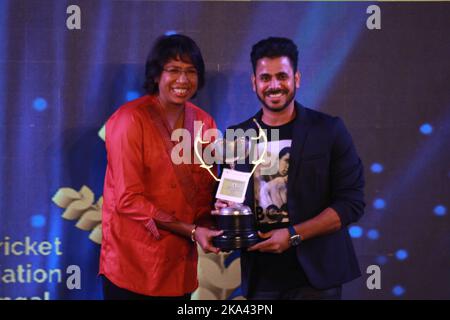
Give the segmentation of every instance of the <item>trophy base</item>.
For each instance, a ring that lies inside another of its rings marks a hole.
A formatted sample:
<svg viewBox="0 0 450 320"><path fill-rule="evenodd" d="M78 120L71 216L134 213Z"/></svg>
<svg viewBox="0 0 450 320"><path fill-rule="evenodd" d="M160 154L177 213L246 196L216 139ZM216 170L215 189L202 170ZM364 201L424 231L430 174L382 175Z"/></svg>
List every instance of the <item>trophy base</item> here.
<svg viewBox="0 0 450 320"><path fill-rule="evenodd" d="M242 236L228 236L224 234L218 237L214 237L212 241L215 247L220 249L225 252L234 250L239 249L247 248L258 243L260 240L256 234L253 233L248 235Z"/></svg>

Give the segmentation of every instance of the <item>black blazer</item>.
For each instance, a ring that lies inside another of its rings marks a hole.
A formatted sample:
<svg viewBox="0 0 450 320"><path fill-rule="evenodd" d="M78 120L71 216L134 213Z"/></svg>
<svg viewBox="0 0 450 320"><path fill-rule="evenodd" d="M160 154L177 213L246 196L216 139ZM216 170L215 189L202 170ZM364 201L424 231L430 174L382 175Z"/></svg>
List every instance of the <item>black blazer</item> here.
<svg viewBox="0 0 450 320"><path fill-rule="evenodd" d="M295 106L297 115L294 122L288 177L287 203L289 216L291 224L296 224L314 217L328 207L335 209L341 220L342 228L336 232L304 241L298 246L296 251L299 262L312 286L319 289L331 288L359 277L361 273L351 240L347 230L346 226L359 220L363 213L365 208L363 189L364 185L363 166L357 154L350 135L340 119L304 107L296 102ZM253 261L258 252L248 252L242 249L241 258L242 293L245 297L248 291ZM247 190L245 204L254 209L254 190L253 179L251 179ZM251 128L259 130L251 118L246 121L230 128L235 129L239 128L246 130ZM237 164L236 170L249 172L253 166L246 164ZM262 114L261 110L253 117L260 121Z"/></svg>

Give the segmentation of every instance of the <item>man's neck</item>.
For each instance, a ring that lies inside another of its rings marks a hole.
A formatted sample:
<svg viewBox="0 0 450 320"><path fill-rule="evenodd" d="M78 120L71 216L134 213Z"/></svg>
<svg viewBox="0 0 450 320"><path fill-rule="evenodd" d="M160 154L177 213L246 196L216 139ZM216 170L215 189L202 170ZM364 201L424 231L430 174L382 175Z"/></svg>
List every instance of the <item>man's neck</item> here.
<svg viewBox="0 0 450 320"><path fill-rule="evenodd" d="M275 112L268 109L263 106L262 109L263 113L262 116L262 120L266 125L273 126L280 126L285 124L289 122L294 119L296 114L295 113L294 101L292 101L292 103L287 107L283 110L279 112Z"/></svg>

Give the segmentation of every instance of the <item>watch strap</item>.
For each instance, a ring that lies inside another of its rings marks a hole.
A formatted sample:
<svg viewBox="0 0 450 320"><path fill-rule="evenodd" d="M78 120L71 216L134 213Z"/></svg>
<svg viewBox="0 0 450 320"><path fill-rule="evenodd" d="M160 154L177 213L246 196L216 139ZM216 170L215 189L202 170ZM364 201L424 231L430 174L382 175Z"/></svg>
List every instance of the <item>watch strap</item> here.
<svg viewBox="0 0 450 320"><path fill-rule="evenodd" d="M288 230L291 237L297 235L297 234L294 227L291 225L289 227L288 225Z"/></svg>

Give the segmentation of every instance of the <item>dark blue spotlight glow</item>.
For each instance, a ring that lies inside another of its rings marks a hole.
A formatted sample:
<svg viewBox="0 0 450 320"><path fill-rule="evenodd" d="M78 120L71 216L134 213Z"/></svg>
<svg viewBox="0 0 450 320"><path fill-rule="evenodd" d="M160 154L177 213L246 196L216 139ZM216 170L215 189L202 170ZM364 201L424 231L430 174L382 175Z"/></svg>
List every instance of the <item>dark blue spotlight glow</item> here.
<svg viewBox="0 0 450 320"><path fill-rule="evenodd" d="M178 33L174 30L169 30L165 32L164 35L169 36L177 34Z"/></svg>
<svg viewBox="0 0 450 320"><path fill-rule="evenodd" d="M397 285L393 287L392 292L395 296L401 296L405 293L405 289L400 285Z"/></svg>
<svg viewBox="0 0 450 320"><path fill-rule="evenodd" d="M396 255L395 253L397 259L400 260L404 260L408 258L408 253L407 251L403 249L399 249L396 253Z"/></svg>
<svg viewBox="0 0 450 320"><path fill-rule="evenodd" d="M442 205L437 205L434 209L434 211L435 215L440 216L444 216L446 213L446 207Z"/></svg>
<svg viewBox="0 0 450 320"><path fill-rule="evenodd" d="M33 108L38 111L44 111L47 107L47 102L44 98L38 97L33 102Z"/></svg>
<svg viewBox="0 0 450 320"><path fill-rule="evenodd" d="M371 166L371 171L374 173L380 173L382 172L384 168L382 167L384 166L379 163L373 163Z"/></svg>
<svg viewBox="0 0 450 320"><path fill-rule="evenodd" d="M377 240L379 238L379 234L378 230L374 229L370 229L367 233L367 237L372 240Z"/></svg>
<svg viewBox="0 0 450 320"><path fill-rule="evenodd" d="M361 227L357 226L353 226L348 229L349 233L352 238L359 238L361 237L363 233L363 229Z"/></svg>
<svg viewBox="0 0 450 320"><path fill-rule="evenodd" d="M381 199L382 198L378 198L376 199L375 199L373 203L373 207L376 209L381 209L385 208L386 204L385 200Z"/></svg>
<svg viewBox="0 0 450 320"><path fill-rule="evenodd" d="M432 133L433 129L433 128L430 124L426 123L424 124L422 124L420 128L421 133L425 135L430 135Z"/></svg>
<svg viewBox="0 0 450 320"><path fill-rule="evenodd" d="M386 256L382 255L378 256L377 256L375 260L378 265L384 265L388 262L388 258Z"/></svg>
<svg viewBox="0 0 450 320"><path fill-rule="evenodd" d="M46 225L46 220L45 216L39 214L37 215L33 215L31 218L31 224L33 228L40 228Z"/></svg>

